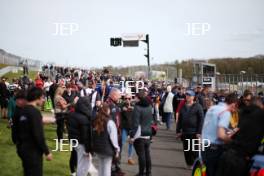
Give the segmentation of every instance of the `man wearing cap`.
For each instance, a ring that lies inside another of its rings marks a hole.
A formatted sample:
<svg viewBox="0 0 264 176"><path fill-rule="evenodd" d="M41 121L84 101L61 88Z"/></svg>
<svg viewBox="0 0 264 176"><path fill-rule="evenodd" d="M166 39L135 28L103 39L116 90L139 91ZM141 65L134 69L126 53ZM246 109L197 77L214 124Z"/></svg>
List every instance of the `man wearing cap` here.
<svg viewBox="0 0 264 176"><path fill-rule="evenodd" d="M177 125L176 134L177 138L181 138L181 139L183 143L184 155L187 166L187 168L191 168L197 156L197 152L193 150L194 142L196 142L195 139L199 139L201 135L202 125L203 125L204 115L202 107L199 103L194 102L195 94L195 92L189 89L186 93L186 102L182 109L181 109L179 113L179 117Z"/></svg>

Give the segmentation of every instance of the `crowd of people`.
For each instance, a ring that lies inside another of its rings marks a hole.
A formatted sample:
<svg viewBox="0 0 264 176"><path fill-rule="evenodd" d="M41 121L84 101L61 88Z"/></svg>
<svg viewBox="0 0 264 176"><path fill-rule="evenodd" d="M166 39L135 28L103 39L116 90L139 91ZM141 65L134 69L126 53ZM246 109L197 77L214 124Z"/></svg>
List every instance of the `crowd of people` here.
<svg viewBox="0 0 264 176"><path fill-rule="evenodd" d="M138 176L152 176L152 167L150 147L153 135L157 134L157 125L164 125L167 130L172 130L174 121L176 125L176 137L182 140L186 167L191 168L198 155L197 150L187 150L195 139L206 139L210 141L210 145L202 153L203 159L207 167L207 176L223 175L238 176L247 175L251 157L257 153L264 134L264 98L263 93L255 95L247 89L241 97L235 93L229 94L223 91L213 92L206 86L198 85L193 88L186 88L176 84L165 84L165 82L155 82L141 79L141 86L132 85L125 89L120 82L133 81L132 78L119 75L112 75L109 70L105 69L101 72L89 71L85 70L50 66L45 65L35 80L31 80L25 75L9 82L6 78L2 78L0 83L1 117L9 120L8 127L12 129L12 139L17 148L17 154L21 158L25 176L42 176L42 158L44 153L47 160L52 160L52 155L46 143L44 135L42 115L40 110L44 110L44 103L51 102L57 126L56 134L59 141L66 138L65 131L68 139L74 139L78 141L70 156L69 161L71 175L86 176L92 163L91 157L97 156L98 160L98 176L125 175L121 166L121 152L128 140L128 164L134 165L133 154L137 154L139 167Z"/></svg>

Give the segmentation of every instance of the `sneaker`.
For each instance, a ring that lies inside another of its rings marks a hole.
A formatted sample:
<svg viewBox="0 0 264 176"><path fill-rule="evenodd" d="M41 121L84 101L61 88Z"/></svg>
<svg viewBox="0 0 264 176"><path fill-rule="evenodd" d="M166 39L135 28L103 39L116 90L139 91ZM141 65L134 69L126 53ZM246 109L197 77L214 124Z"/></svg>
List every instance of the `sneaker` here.
<svg viewBox="0 0 264 176"><path fill-rule="evenodd" d="M76 176L76 173L71 173L71 176Z"/></svg>
<svg viewBox="0 0 264 176"><path fill-rule="evenodd" d="M132 159L128 159L128 165L135 165L135 161Z"/></svg>

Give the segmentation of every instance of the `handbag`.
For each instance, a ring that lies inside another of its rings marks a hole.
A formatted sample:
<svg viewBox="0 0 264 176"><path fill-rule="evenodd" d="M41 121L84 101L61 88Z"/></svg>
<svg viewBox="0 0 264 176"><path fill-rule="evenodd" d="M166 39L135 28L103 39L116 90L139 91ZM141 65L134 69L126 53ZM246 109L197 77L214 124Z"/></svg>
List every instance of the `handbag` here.
<svg viewBox="0 0 264 176"><path fill-rule="evenodd" d="M158 125L155 123L154 122L151 126L152 132L152 136L155 136L157 133L158 129Z"/></svg>
<svg viewBox="0 0 264 176"><path fill-rule="evenodd" d="M92 162L92 156L93 155L89 154L90 166L88 170L89 176L98 176L98 170L97 170Z"/></svg>
<svg viewBox="0 0 264 176"><path fill-rule="evenodd" d="M44 106L44 111L47 112L51 112L52 108L52 102L50 98L49 98L45 101Z"/></svg>

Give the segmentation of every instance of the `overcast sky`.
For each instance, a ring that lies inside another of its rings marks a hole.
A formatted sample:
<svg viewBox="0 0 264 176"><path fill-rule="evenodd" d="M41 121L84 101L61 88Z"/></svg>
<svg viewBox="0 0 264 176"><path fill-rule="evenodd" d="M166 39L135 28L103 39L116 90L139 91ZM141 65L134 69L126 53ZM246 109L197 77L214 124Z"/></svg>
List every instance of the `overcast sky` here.
<svg viewBox="0 0 264 176"><path fill-rule="evenodd" d="M149 34L150 38L150 55L152 63L160 63L191 58L204 59L216 57L246 57L264 53L264 1L262 0L0 0L0 47L8 52L21 56L44 61L51 61L64 65L94 67L109 65L120 66L146 64L145 51L146 46L143 42L136 48L110 47L110 37L118 37L125 33L142 33ZM68 36L54 35L56 31L56 27L55 23L72 23L77 24L79 29ZM188 35L188 27L187 23L203 23L211 28L202 35L198 36Z"/></svg>

